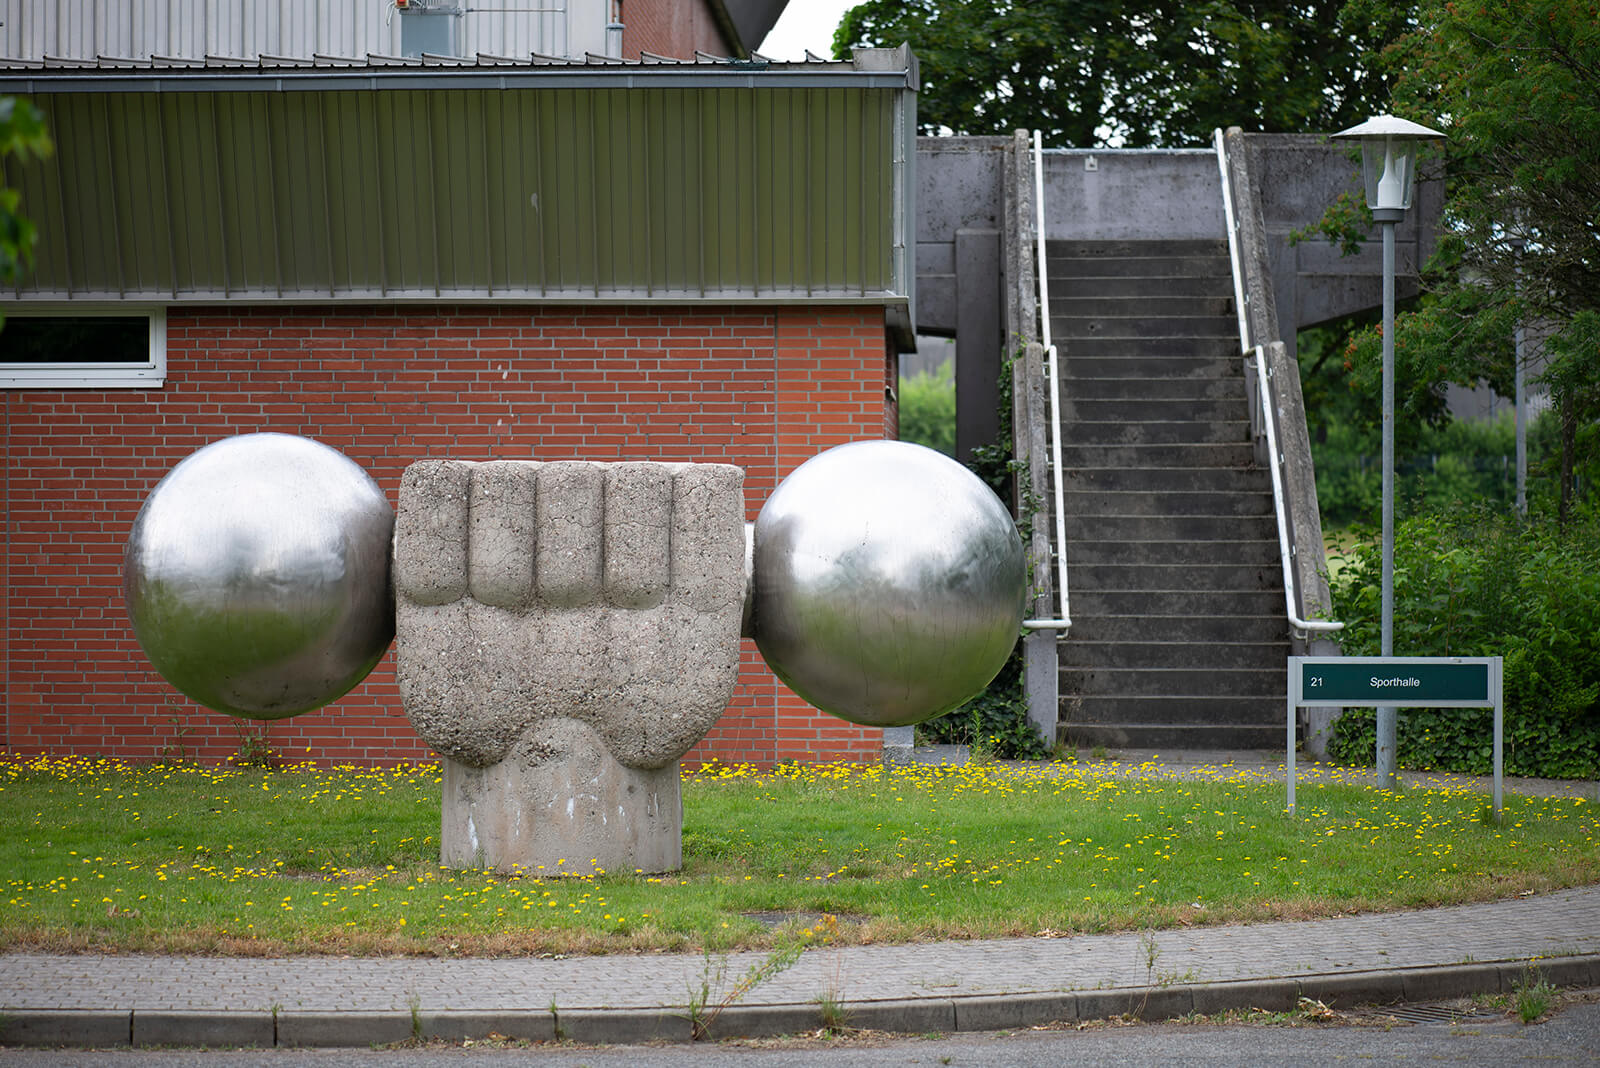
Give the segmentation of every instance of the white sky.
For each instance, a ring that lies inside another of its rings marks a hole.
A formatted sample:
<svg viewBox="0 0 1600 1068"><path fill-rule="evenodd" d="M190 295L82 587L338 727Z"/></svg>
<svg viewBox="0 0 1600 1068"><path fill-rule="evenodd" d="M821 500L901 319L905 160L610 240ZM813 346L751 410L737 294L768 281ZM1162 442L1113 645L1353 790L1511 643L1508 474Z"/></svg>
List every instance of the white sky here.
<svg viewBox="0 0 1600 1068"><path fill-rule="evenodd" d="M774 60L801 62L807 49L819 56L830 57L833 35L845 12L861 0L789 0L788 5L762 45L754 50Z"/></svg>

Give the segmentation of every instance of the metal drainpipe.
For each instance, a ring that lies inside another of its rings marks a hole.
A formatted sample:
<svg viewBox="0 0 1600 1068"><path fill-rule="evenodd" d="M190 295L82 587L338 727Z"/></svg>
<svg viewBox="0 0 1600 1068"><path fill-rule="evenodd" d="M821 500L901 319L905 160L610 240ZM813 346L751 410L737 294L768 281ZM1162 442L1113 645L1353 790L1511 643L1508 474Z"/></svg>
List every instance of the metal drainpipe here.
<svg viewBox="0 0 1600 1068"><path fill-rule="evenodd" d="M609 58L622 59L624 24L622 20L622 0L612 0L610 7L611 18L606 27L606 54Z"/></svg>

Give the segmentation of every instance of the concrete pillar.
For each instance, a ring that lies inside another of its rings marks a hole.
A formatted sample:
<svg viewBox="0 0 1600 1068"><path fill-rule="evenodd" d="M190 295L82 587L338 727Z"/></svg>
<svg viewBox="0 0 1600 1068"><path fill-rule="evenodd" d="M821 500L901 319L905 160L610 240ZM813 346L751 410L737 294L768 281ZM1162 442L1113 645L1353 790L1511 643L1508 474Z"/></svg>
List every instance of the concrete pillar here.
<svg viewBox="0 0 1600 1068"><path fill-rule="evenodd" d="M1001 237L998 230L963 230L956 231L956 259L957 423L956 434L957 458L964 463L971 461L973 448L994 443L999 433L998 408L999 401L998 380L1002 363L1001 342Z"/></svg>
<svg viewBox="0 0 1600 1068"><path fill-rule="evenodd" d="M445 758L442 792L441 860L447 867L526 872L531 875L586 874L598 871L674 871L682 866L681 839L682 808L678 762L662 768L632 768L618 762L592 732L571 720L562 724L564 752L557 760L524 743L507 759L483 768Z"/></svg>

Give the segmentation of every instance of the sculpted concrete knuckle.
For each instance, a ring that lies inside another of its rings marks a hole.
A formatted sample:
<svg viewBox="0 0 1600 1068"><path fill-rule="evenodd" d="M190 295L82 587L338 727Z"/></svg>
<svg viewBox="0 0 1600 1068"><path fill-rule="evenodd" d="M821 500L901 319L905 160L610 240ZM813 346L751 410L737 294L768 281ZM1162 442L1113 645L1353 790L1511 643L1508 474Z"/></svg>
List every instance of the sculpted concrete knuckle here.
<svg viewBox="0 0 1600 1068"><path fill-rule="evenodd" d="M470 465L460 461L429 461L416 462L407 468L402 478L401 501L410 503L410 521L396 525L393 558L395 591L403 598L419 605L439 605L453 603L465 593L467 544L466 531Z"/></svg>
<svg viewBox="0 0 1600 1068"><path fill-rule="evenodd" d="M420 735L446 759L445 851L447 863L519 865L570 847L581 864L673 867L679 819L676 760L708 731L724 711L737 682L746 577L742 470L727 465L508 461L477 463L426 460L409 468L402 483L395 538L399 686L405 710ZM671 849L638 846L637 834L665 819L673 828Z"/></svg>
<svg viewBox="0 0 1600 1068"><path fill-rule="evenodd" d="M505 608L526 608L533 596L534 570L535 472L523 463L489 462L476 465L471 472L468 554L470 565L468 573L470 594L477 603Z"/></svg>
<svg viewBox="0 0 1600 1068"><path fill-rule="evenodd" d="M553 608L572 608L587 605L600 599L603 567L604 468L598 463L574 461L544 464L537 471L538 490L535 505L539 541L535 553L535 590L538 603Z"/></svg>

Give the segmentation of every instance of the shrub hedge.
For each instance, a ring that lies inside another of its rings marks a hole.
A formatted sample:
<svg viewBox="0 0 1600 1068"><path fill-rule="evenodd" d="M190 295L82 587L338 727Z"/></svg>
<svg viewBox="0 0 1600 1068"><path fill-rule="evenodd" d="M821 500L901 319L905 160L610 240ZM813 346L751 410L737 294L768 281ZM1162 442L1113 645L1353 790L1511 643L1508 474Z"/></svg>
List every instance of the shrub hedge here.
<svg viewBox="0 0 1600 1068"><path fill-rule="evenodd" d="M1509 774L1586 779L1600 775L1600 517L1592 507L1562 528L1552 520L1522 520L1478 505L1419 515L1396 525L1394 577L1394 651L1396 655L1504 657L1505 769ZM1398 713L1397 760L1402 766L1482 774L1492 768L1492 710L1401 709ZM1340 644L1347 655L1380 654L1381 545L1374 531L1366 531L1332 586L1334 614L1348 623ZM1329 750L1336 760L1370 764L1374 757L1374 711L1350 709L1338 720Z"/></svg>

